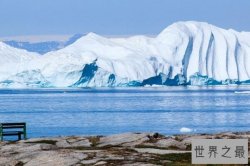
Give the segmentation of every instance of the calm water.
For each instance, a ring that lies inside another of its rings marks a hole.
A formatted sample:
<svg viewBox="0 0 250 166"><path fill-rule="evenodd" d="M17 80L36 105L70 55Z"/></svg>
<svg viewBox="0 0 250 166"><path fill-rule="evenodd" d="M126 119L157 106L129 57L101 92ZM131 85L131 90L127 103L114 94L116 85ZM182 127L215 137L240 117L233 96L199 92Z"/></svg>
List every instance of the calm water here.
<svg viewBox="0 0 250 166"><path fill-rule="evenodd" d="M22 121L27 122L28 128L28 137L65 135L93 135L91 134L105 135L124 132L144 132L159 132L165 134L175 134L180 133L180 128L185 127L190 128L199 133L207 132L206 133L226 131L243 131L250 130L250 94L239 94L234 91L245 91L250 90L250 87L245 86L239 87L207 87L203 88L195 87L177 87L155 88L106 89L60 89L10 90L0 90L0 122L18 122Z"/></svg>

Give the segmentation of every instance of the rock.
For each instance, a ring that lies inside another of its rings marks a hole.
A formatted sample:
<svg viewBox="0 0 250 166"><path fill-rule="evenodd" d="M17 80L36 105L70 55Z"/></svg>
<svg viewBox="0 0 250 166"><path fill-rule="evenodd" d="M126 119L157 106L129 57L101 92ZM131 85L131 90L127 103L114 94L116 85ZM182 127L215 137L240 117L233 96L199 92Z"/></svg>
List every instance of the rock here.
<svg viewBox="0 0 250 166"><path fill-rule="evenodd" d="M56 141L56 146L60 148L68 148L72 146L65 140L61 140L57 142Z"/></svg>
<svg viewBox="0 0 250 166"><path fill-rule="evenodd" d="M71 143L71 146L76 147L91 147L91 143L88 139L84 139L82 140L81 140L74 142Z"/></svg>
<svg viewBox="0 0 250 166"><path fill-rule="evenodd" d="M23 163L15 159L12 159L8 160L0 157L0 166L16 166L17 164L21 165L19 164Z"/></svg>
<svg viewBox="0 0 250 166"><path fill-rule="evenodd" d="M56 152L57 151L42 151L30 161L24 165L27 166L38 166L36 165L42 166L46 166L50 165L57 166L66 165L64 166L74 165L79 162L79 160L75 158L70 155Z"/></svg>
<svg viewBox="0 0 250 166"><path fill-rule="evenodd" d="M69 154L71 155L69 156L73 156L72 157L77 159L80 160L86 159L88 156L88 155L81 152L74 152Z"/></svg>
<svg viewBox="0 0 250 166"><path fill-rule="evenodd" d="M163 148L168 148L172 149L170 148L175 149L186 150L186 145L182 142L177 141L171 138L167 139L162 139L156 142L155 145L155 146Z"/></svg>
<svg viewBox="0 0 250 166"><path fill-rule="evenodd" d="M91 147L91 142L87 139L86 138L72 137L73 138L69 138L58 140L58 142L56 142L56 146L62 148L67 148L82 147Z"/></svg>
<svg viewBox="0 0 250 166"><path fill-rule="evenodd" d="M190 156L181 154L182 153L189 153L191 152L183 149L188 148L186 144L195 138L246 138L249 134L243 133L243 132L238 135L234 133L223 133L210 135L206 134L180 135L177 137L166 137L161 135L144 133L131 133L119 134L103 137L81 137L75 136L52 138L41 138L15 142L0 142L0 166L16 166L25 164L25 166L46 166L50 165L57 166L66 165L64 166L79 165L122 165L137 166L145 165L151 166L156 164L163 165L177 165L183 162L186 162L182 165L190 165L191 163L188 159L182 160L182 156ZM174 159L168 158L163 158L163 156L168 154L174 154L178 156ZM96 146L91 146L92 142ZM179 154L181 158L178 158Z"/></svg>
<svg viewBox="0 0 250 166"><path fill-rule="evenodd" d="M54 145L48 144L41 144L40 146L41 150L56 150L58 147Z"/></svg>
<svg viewBox="0 0 250 166"><path fill-rule="evenodd" d="M82 160L81 163L82 164L86 164L84 165L90 164L94 164L98 162L98 161L102 159L95 158L95 159L86 160Z"/></svg>
<svg viewBox="0 0 250 166"><path fill-rule="evenodd" d="M24 165L27 166L38 166L36 165L43 166L43 165L46 166L51 165L55 166L66 165L64 166L74 165L80 161L81 160L85 159L87 156L86 154L73 152L71 151L62 151L58 150L60 151L42 151L31 160Z"/></svg>
<svg viewBox="0 0 250 166"><path fill-rule="evenodd" d="M171 154L175 153L173 154L180 153L190 153L188 152L192 153L190 151L186 151L172 150L155 149L153 148L135 148L136 151L140 153L146 153L161 154Z"/></svg>
<svg viewBox="0 0 250 166"><path fill-rule="evenodd" d="M159 136L159 133L155 133L151 136L155 139L159 138L160 134Z"/></svg>
<svg viewBox="0 0 250 166"><path fill-rule="evenodd" d="M98 163L94 164L94 166L105 165L108 163L105 161L99 161L101 162L96 162Z"/></svg>
<svg viewBox="0 0 250 166"><path fill-rule="evenodd" d="M123 146L121 145L128 146L133 146L141 143L147 140L149 140L148 135L150 134L144 133L126 133L122 134L118 134L105 137L101 137L99 142L98 147L103 147L109 145L117 146L118 145Z"/></svg>
<svg viewBox="0 0 250 166"><path fill-rule="evenodd" d="M180 142L183 142L185 144L191 144L192 140L195 139L212 139L212 136L210 135L196 135L192 136L189 136L185 138L182 138L184 139Z"/></svg>
<svg viewBox="0 0 250 166"><path fill-rule="evenodd" d="M76 164L75 166L82 166L82 164L78 163L80 164Z"/></svg>

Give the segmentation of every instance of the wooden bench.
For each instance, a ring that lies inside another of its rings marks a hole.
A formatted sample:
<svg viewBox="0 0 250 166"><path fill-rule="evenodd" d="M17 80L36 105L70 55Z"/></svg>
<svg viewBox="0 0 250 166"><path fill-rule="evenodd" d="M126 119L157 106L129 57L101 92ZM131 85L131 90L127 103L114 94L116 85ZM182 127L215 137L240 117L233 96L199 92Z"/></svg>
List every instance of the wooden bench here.
<svg viewBox="0 0 250 166"><path fill-rule="evenodd" d="M3 141L3 137L6 136L18 136L18 140L22 140L21 139L22 134L24 139L28 138L27 137L26 130L26 123L0 123L0 133L1 141Z"/></svg>

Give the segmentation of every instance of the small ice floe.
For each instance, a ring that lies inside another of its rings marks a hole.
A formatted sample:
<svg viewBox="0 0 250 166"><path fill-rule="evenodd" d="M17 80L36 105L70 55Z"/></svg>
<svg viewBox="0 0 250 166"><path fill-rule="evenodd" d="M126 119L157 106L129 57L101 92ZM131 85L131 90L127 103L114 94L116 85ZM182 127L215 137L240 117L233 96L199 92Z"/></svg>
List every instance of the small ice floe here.
<svg viewBox="0 0 250 166"><path fill-rule="evenodd" d="M192 132L193 130L189 128L183 127L180 129L180 132L185 133Z"/></svg>
<svg viewBox="0 0 250 166"><path fill-rule="evenodd" d="M146 85L143 87L157 87L155 88L160 87L165 87L165 85L161 85L153 84L151 85Z"/></svg>
<svg viewBox="0 0 250 166"><path fill-rule="evenodd" d="M240 94L250 94L250 91L236 91L233 93Z"/></svg>

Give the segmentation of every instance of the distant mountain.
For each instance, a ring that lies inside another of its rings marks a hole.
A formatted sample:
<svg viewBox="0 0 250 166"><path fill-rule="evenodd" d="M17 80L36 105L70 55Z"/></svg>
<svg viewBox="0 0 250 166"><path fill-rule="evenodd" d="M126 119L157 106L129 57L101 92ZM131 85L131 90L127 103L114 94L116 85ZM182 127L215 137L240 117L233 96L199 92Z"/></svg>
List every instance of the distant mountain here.
<svg viewBox="0 0 250 166"><path fill-rule="evenodd" d="M25 42L13 40L9 40L3 41L4 43L9 45L10 46L17 48L24 49L31 52L35 52L40 54L44 54L49 52L51 51L55 51L63 48L73 43L78 39L82 37L84 35L78 34L77 34L73 36L68 40L64 42L60 41L55 41L37 42Z"/></svg>
<svg viewBox="0 0 250 166"><path fill-rule="evenodd" d="M12 47L0 42L0 87L8 88L41 87L106 87L129 86L166 85L207 85L250 84L250 32L239 32L232 30L225 30L206 23L189 21L187 22L177 22L164 29L157 37L135 36L124 38L106 38L96 34L90 33L76 40L70 40L71 44L60 50L49 52L42 56Z"/></svg>

